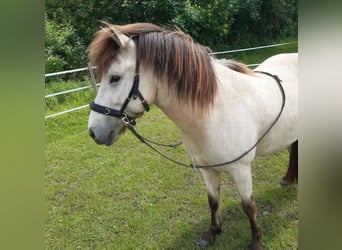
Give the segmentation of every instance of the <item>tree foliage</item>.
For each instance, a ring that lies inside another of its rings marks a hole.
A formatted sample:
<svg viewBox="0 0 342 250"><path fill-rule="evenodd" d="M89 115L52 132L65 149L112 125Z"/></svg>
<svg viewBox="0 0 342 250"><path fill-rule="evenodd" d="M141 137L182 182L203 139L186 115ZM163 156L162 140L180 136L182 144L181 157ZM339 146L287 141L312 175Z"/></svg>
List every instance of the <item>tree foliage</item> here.
<svg viewBox="0 0 342 250"><path fill-rule="evenodd" d="M53 72L60 71L64 69L70 69L78 67L83 64L86 59L86 48L83 43L81 39L77 34L75 29L68 23L58 24L54 21L45 18L45 72L48 73Z"/></svg>
<svg viewBox="0 0 342 250"><path fill-rule="evenodd" d="M231 25L233 21L233 16L236 11L237 0L225 0L205 1L186 1L183 11L173 19L173 22L183 30L188 33L201 43L214 49L217 45L225 43L226 38L229 33Z"/></svg>
<svg viewBox="0 0 342 250"><path fill-rule="evenodd" d="M202 44L208 46L214 50L241 47L252 45L260 45L275 40L297 36L297 0L215 0L211 1L201 0L187 0L183 1L165 0L101 0L97 1L89 0L66 0L62 1L52 0L46 0L46 60L47 65L46 70L84 66L86 62L86 48L100 25L100 20L108 21L115 24L123 24L135 22L151 22L159 25L171 27L177 26Z"/></svg>

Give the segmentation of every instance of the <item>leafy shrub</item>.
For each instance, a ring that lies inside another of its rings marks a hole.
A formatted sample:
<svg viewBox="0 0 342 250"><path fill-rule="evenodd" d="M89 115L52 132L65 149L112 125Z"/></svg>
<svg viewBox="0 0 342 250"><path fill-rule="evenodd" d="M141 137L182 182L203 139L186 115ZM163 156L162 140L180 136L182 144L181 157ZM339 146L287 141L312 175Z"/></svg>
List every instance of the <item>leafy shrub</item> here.
<svg viewBox="0 0 342 250"><path fill-rule="evenodd" d="M225 39L229 32L231 25L233 22L232 16L236 11L235 0L218 0L216 1L187 1L182 11L173 21L176 25L189 34L199 42L215 50L221 45L225 43Z"/></svg>
<svg viewBox="0 0 342 250"><path fill-rule="evenodd" d="M63 67L65 63L64 60L56 56L50 55L52 56L48 56L45 61L45 72L48 73L54 72L58 72L63 70Z"/></svg>
<svg viewBox="0 0 342 250"><path fill-rule="evenodd" d="M86 56L86 48L81 41L77 34L75 30L70 23L66 23L62 25L50 20L45 16L45 73L50 73L59 71L63 70L72 69L85 66L87 61ZM63 76L64 80L67 76Z"/></svg>
<svg viewBox="0 0 342 250"><path fill-rule="evenodd" d="M84 67L87 61L87 53L86 48L92 39L94 34L100 27L99 19L116 24L124 24L136 22L150 22L160 25L177 26L190 35L197 41L215 51L261 45L297 37L297 27L298 19L297 10L298 0L217 0L213 1L201 0L149 0L108 0L94 1L90 0L76 1L68 0L62 1L46 0L46 15L45 19L46 29L46 49L45 53L46 63L46 72L59 70L61 66L65 69ZM73 79L73 75L68 77Z"/></svg>

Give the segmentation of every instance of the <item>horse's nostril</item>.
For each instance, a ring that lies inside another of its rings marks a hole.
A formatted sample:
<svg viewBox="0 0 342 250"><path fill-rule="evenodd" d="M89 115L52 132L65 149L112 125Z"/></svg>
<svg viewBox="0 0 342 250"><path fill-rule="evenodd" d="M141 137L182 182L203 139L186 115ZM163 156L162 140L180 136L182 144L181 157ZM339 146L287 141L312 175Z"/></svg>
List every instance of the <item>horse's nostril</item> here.
<svg viewBox="0 0 342 250"><path fill-rule="evenodd" d="M89 134L94 140L95 138L95 133L91 130L93 129L89 129Z"/></svg>

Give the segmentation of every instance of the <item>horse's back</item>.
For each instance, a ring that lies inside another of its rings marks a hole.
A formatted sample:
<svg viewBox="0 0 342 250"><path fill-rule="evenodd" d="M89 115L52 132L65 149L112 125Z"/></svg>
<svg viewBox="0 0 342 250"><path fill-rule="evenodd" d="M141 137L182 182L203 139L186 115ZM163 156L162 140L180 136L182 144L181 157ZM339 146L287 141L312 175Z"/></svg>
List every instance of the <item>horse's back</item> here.
<svg viewBox="0 0 342 250"><path fill-rule="evenodd" d="M261 155L273 152L285 147L287 147L297 140L298 105L298 53L290 53L288 54L279 54L266 59L260 66L255 69L257 71L264 71L278 76L284 89L286 98L283 112L278 122L257 148L257 155ZM276 108L278 111L280 108Z"/></svg>
<svg viewBox="0 0 342 250"><path fill-rule="evenodd" d="M298 84L298 53L285 53L281 54L275 55L267 59L254 70L259 71L264 71L277 75L282 81L286 81L290 84Z"/></svg>

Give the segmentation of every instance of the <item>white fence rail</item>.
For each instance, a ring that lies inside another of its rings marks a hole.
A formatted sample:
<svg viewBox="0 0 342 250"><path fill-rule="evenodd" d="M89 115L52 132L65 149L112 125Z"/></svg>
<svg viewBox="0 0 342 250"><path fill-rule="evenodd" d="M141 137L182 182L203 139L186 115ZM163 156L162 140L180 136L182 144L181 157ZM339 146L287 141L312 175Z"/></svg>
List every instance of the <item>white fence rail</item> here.
<svg viewBox="0 0 342 250"><path fill-rule="evenodd" d="M246 51L261 49L267 48L274 47L282 46L295 43L296 42L293 42L289 43L284 43L269 45L255 47L240 49L233 50L227 51L217 52L209 53L214 55L223 54L232 53Z"/></svg>
<svg viewBox="0 0 342 250"><path fill-rule="evenodd" d="M45 77L47 77L59 75L65 74L78 72L88 70L88 69L86 66L85 68L81 68L72 70L69 70L58 72L45 74Z"/></svg>
<svg viewBox="0 0 342 250"><path fill-rule="evenodd" d="M45 98L61 95L74 92L79 91L86 89L93 88L96 94L96 88L99 84L95 82L95 78L94 78L92 69L96 68L94 67L90 67L90 65L87 67L72 70L68 70L59 72L45 74L45 77L48 77L60 75L84 71L88 70L90 74L92 82L92 85L82 87L74 89L59 92L46 95L45 94ZM282 43L262 46L247 48L233 50L216 52L211 53L209 54L215 55L232 53L262 49L281 46L297 43L298 42L290 42L286 43ZM47 115L46 114L45 119L46 119L54 117L71 112L85 108L89 106L89 104L85 104L87 105L84 105L67 110L53 114ZM250 64L246 66L252 67L250 66L257 66L260 64Z"/></svg>
<svg viewBox="0 0 342 250"><path fill-rule="evenodd" d="M47 98L51 97L65 94L74 92L86 89L92 88L92 86L88 85L90 86L86 86L74 89L64 91L56 93L52 93L52 94L45 95L45 98Z"/></svg>

